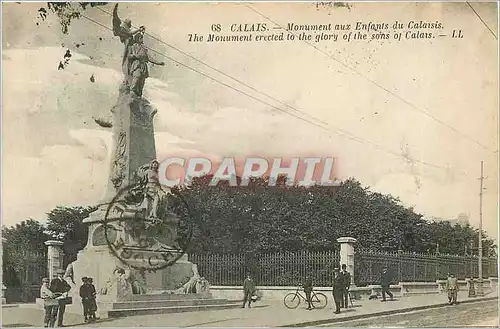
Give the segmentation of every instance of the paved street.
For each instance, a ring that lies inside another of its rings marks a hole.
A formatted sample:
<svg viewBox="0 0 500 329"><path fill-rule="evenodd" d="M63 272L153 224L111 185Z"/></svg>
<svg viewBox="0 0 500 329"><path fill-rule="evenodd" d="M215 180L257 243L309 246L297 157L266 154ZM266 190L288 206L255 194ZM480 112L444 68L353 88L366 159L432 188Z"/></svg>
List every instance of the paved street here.
<svg viewBox="0 0 500 329"><path fill-rule="evenodd" d="M132 316L112 319L103 319L96 323L91 324L92 327L239 327L267 327L288 326L300 323L319 321L323 324L328 323L333 319L337 320L357 316L369 316L374 313L381 312L398 312L404 309L440 304L446 301L446 294L405 297L391 302L382 303L378 300L371 300L365 299L355 302L355 307L343 311L337 315L333 314L333 306L330 298L326 309L307 311L304 304L297 309L291 310L284 307L282 301L264 301L256 303L252 309L237 309L202 311L183 313ZM27 306L3 309L2 320L4 327L19 327L38 326L42 325L43 311ZM82 315L66 314L65 319L65 324L71 326L85 326ZM497 305L498 298L487 303L479 302L471 303L470 305L483 304L476 307L482 311L487 310L484 305ZM365 323L359 326L383 326L385 322L377 324L367 320L359 321ZM460 292L459 301L468 301L467 292ZM441 311L445 321L451 307L444 307ZM490 311L475 320L489 320L492 311ZM459 309L476 306L468 306L465 303L454 308ZM411 313L407 313L399 321L407 320ZM318 326L319 324L305 324L301 326ZM436 324L430 326L447 326L446 322L440 325ZM488 295L487 297L494 297L497 293ZM423 315L416 315L417 320ZM416 326L425 326L417 323ZM350 324L345 326L354 327ZM411 324L400 326L411 326Z"/></svg>
<svg viewBox="0 0 500 329"><path fill-rule="evenodd" d="M476 326L485 326L498 327L498 305L497 301L487 301L439 308L408 313L379 317L374 317L360 320L340 322L322 325L326 327L453 327Z"/></svg>

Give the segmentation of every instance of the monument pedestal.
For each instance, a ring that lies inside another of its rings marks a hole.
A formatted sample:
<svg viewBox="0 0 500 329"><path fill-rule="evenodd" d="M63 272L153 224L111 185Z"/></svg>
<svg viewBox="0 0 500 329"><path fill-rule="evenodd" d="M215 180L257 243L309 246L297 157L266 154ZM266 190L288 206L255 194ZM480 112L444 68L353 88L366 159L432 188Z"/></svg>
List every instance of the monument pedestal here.
<svg viewBox="0 0 500 329"><path fill-rule="evenodd" d="M119 238L127 245L133 243L133 239L127 234L121 231L108 228L105 232L104 223L104 217L106 213L106 207L102 207L93 213L85 220L89 225L88 242L84 249L79 252L76 261L71 264L75 282L78 287L82 284L81 277L91 277L98 292L106 286L107 282L113 279L115 269L122 269L127 271L130 276L129 282L140 291L133 291L137 294L144 293L155 293L175 290L180 288L192 278L197 273L193 263L189 262L186 253L173 264L164 268L160 268L162 264L161 251L137 247L129 247L129 249L135 249L133 257L126 259L115 254L107 243L115 243ZM182 252L173 249L169 253L174 254ZM120 296L115 297L107 296L118 301ZM109 223L108 226L117 226L116 223Z"/></svg>
<svg viewBox="0 0 500 329"><path fill-rule="evenodd" d="M205 309L238 307L239 303L230 303L226 300L212 299L204 280L199 276L196 265L188 261L187 254L180 257L176 241L178 220L168 210L161 213L151 212L150 204L159 205L150 199L145 213L141 209L146 197L154 197L159 185L154 182L155 173L151 165L156 156L154 137L153 120L156 110L144 99L133 99L127 94L121 94L113 110L113 149L108 185L102 204L83 221L89 226L87 246L77 254L77 260L67 268L66 277L72 277L74 281L66 279L72 286L73 304L67 308L69 312L81 313L82 309L79 291L83 277L91 277L97 293L98 315L119 316L134 314L148 314L187 311ZM124 194L122 200L116 195L132 185L141 189L130 194ZM160 222L162 230L155 230L159 236L150 236L151 224L156 229L155 222ZM170 255L168 259L179 258L169 266L165 266L165 254ZM123 246L121 250L133 253L126 257L117 252L117 245ZM145 231L153 241L141 240ZM146 247L140 245L139 241L147 241Z"/></svg>

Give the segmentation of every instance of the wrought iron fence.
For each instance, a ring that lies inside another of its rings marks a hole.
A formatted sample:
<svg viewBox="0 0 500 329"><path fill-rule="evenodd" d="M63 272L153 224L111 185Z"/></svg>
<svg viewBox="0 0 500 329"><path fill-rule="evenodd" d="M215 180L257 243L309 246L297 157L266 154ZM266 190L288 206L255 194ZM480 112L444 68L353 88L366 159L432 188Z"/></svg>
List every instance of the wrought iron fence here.
<svg viewBox="0 0 500 329"><path fill-rule="evenodd" d="M322 252L308 252L304 251L295 253L289 252L284 252L260 255L261 256L238 254L226 255L210 254L206 255L196 254L190 255L190 261L198 265L198 270L201 276L203 276L213 285L241 285L247 273L250 273L258 285L275 286L292 286L300 284L308 274L316 285L322 285L329 286L331 283L332 270L334 266L339 264L339 256L337 252L328 251Z"/></svg>
<svg viewBox="0 0 500 329"><path fill-rule="evenodd" d="M446 278L448 273L453 273L457 278L462 279L470 277L478 277L478 260L477 256L461 256L442 254L427 254L403 252L382 252L358 249L355 254L355 281L357 285L362 285L380 283L380 276L383 268L387 267L388 271L392 276L394 282L402 281L409 282L428 282ZM497 277L498 273L497 264L497 259L493 258L483 258L483 277Z"/></svg>
<svg viewBox="0 0 500 329"><path fill-rule="evenodd" d="M20 250L16 256L20 259L17 264L10 264L10 261L4 262L3 275L3 283L6 287L5 296L7 303L32 303L39 297L41 282L42 278L48 276L47 261L47 256L45 251L40 251ZM7 259L11 259L11 256L3 254Z"/></svg>
<svg viewBox="0 0 500 329"><path fill-rule="evenodd" d="M199 274L204 277L213 285L241 285L247 273L250 273L258 285L271 286L292 286L297 285L303 281L306 275L310 276L316 286L330 286L333 268L339 265L340 261L339 253L333 251L319 252L308 252L304 251L295 253L287 252L260 255L248 254L193 254L189 256L190 261L198 265ZM477 256L457 256L441 254L426 254L402 252L385 252L357 249L355 255L355 283L360 286L380 283L380 276L383 268L387 267L393 278L394 282L404 281L409 282L429 282L446 278L448 273L454 273L460 280L470 276L478 277L478 261ZM498 271L496 258L483 258L483 277L498 277Z"/></svg>

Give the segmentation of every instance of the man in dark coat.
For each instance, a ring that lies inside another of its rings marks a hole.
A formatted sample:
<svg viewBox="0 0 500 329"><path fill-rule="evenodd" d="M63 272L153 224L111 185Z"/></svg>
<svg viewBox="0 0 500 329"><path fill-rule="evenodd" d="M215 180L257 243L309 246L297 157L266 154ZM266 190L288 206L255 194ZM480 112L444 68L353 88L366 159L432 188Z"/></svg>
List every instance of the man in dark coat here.
<svg viewBox="0 0 500 329"><path fill-rule="evenodd" d="M61 269L56 272L56 277L51 281L50 285L50 289L56 296L60 296L68 293L71 289L71 287L63 278L65 271ZM58 327L63 327L63 321L65 310L66 304L66 300L60 299L58 302L58 318L57 316Z"/></svg>
<svg viewBox="0 0 500 329"><path fill-rule="evenodd" d="M381 275L382 298L382 302L386 302L386 292L388 296L389 294L390 299L393 300L393 295L390 291L390 284L392 279L389 273L388 272L387 267L384 267L384 268Z"/></svg>
<svg viewBox="0 0 500 329"><path fill-rule="evenodd" d="M81 285L79 290L79 294L82 300L83 311L84 315L84 321L87 322L89 321L90 313L90 302L91 294L90 287L88 283L88 278L83 276L82 281L82 285Z"/></svg>
<svg viewBox="0 0 500 329"><path fill-rule="evenodd" d="M351 274L347 271L346 266L346 264L342 264L341 268L342 268L341 274L344 279L344 287L343 296L342 300L341 307L346 308L348 308L349 296L349 289L351 282Z"/></svg>
<svg viewBox="0 0 500 329"><path fill-rule="evenodd" d="M311 295L313 288L312 279L308 276L307 275L303 284L303 289L306 296L307 302L308 302L308 306L307 310L312 310L311 299Z"/></svg>
<svg viewBox="0 0 500 329"><path fill-rule="evenodd" d="M90 319L93 320L97 320L96 314L97 310L96 291L95 287L93 283L93 278L89 277L88 279L88 283L90 287L91 296L90 309Z"/></svg>
<svg viewBox="0 0 500 329"><path fill-rule="evenodd" d="M255 283L251 277L250 274L247 274L247 278L245 280L243 284L244 296L243 304L242 308L245 308L245 305L248 300L248 306L250 309L251 305L252 297L255 291Z"/></svg>
<svg viewBox="0 0 500 329"><path fill-rule="evenodd" d="M91 278L83 277L82 280L83 284L80 288L79 294L82 299L82 303L84 312L84 316L85 322L89 322L96 319L95 314L97 308L96 305L96 299L95 301L96 293L95 287L92 283Z"/></svg>
<svg viewBox="0 0 500 329"><path fill-rule="evenodd" d="M338 268L334 268L334 275L332 287L332 291L335 304L336 308L335 314L339 314L344 290L345 290L344 283L344 279L340 272Z"/></svg>

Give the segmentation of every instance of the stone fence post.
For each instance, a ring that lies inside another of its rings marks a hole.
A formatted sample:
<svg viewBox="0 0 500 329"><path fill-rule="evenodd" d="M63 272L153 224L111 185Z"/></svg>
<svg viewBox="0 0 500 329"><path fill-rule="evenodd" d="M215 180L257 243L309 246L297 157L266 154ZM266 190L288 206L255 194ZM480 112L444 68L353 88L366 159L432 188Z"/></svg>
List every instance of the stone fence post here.
<svg viewBox="0 0 500 329"><path fill-rule="evenodd" d="M358 241L354 238L350 237L342 237L337 239L337 242L340 243L340 261L341 265L346 263L347 270L351 276L351 286L355 286L354 265L354 244Z"/></svg>
<svg viewBox="0 0 500 329"><path fill-rule="evenodd" d="M52 280L55 276L58 270L63 269L63 259L64 253L62 247L64 243L61 241L54 240L50 240L45 242L48 247L47 257L48 259L48 264L49 280Z"/></svg>

